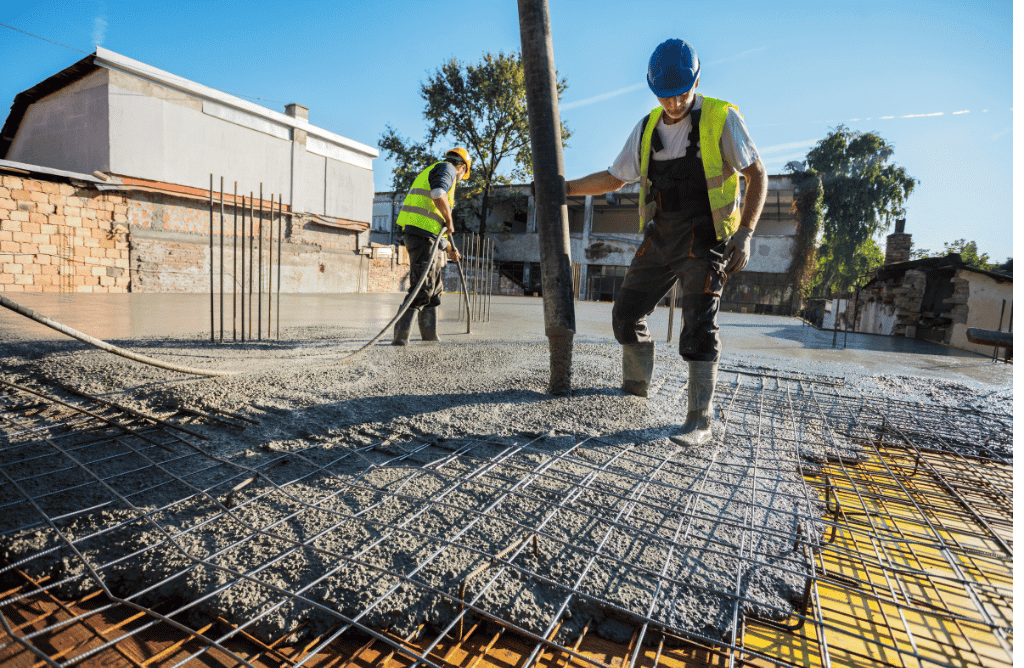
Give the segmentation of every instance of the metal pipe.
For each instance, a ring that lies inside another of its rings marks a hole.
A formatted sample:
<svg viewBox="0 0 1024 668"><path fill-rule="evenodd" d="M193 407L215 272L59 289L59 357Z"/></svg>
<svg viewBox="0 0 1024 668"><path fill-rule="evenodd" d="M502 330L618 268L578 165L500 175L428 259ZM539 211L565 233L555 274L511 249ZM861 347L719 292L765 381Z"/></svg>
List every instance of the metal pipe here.
<svg viewBox="0 0 1024 668"><path fill-rule="evenodd" d="M257 233L259 246L257 255L258 259L257 298L258 303L257 312L257 339L262 341L262 289L263 267L263 233L263 185L261 181L259 188L260 201L259 212L258 232Z"/></svg>
<svg viewBox="0 0 1024 668"><path fill-rule="evenodd" d="M250 191L250 197L249 218L250 222L249 231L249 264L248 287L248 293L250 306L249 310L248 325L249 338L252 340L252 316L253 280L254 268L253 270L254 240L253 235L255 231L255 207L254 192Z"/></svg>
<svg viewBox="0 0 1024 668"><path fill-rule="evenodd" d="M245 334L246 330L245 325L246 303L245 281L246 269L246 216L244 195L243 193L241 207L241 243L240 274L239 289L241 305L240 314L240 319L241 341L245 342ZM240 206L236 199L236 207Z"/></svg>
<svg viewBox="0 0 1024 668"><path fill-rule="evenodd" d="M224 343L224 177L220 177L220 343Z"/></svg>
<svg viewBox="0 0 1024 668"><path fill-rule="evenodd" d="M283 195L278 194L278 212L279 216L278 233L278 270L277 293L277 338L280 339L280 303L281 299L280 295L281 287L281 252L283 241L283 228L284 220L282 212Z"/></svg>
<svg viewBox="0 0 1024 668"><path fill-rule="evenodd" d="M210 244L210 314L211 336L211 342L215 342L214 307L214 279L213 256L213 249L214 245L213 230L214 201L213 197L214 187L214 177L212 173L210 174L209 207L209 222Z"/></svg>
<svg viewBox="0 0 1024 668"><path fill-rule="evenodd" d="M1001 309L999 325L997 331L1001 332L1002 330L1003 317L1004 317L1006 305L1006 301L1007 300L1003 299ZM992 360L997 362L999 347L994 345Z"/></svg>
<svg viewBox="0 0 1024 668"><path fill-rule="evenodd" d="M238 184L236 180L234 183L233 216L233 258L232 283L233 296L232 301L232 310L233 340L237 340L237 323L238 317L237 313L238 263L238 191Z"/></svg>
<svg viewBox="0 0 1024 668"><path fill-rule="evenodd" d="M523 65L537 198L536 215L541 247L541 264L546 336L549 340L550 373L549 392L556 395L565 395L571 391L572 341L576 328L571 276L571 260L560 121L557 103L556 76L547 0L518 0Z"/></svg>
<svg viewBox="0 0 1024 668"><path fill-rule="evenodd" d="M272 330L271 323L273 307L272 289L273 281L273 229L274 219L273 194L271 194L270 208L268 222L268 289L267 293L268 299L268 339L272 338Z"/></svg>

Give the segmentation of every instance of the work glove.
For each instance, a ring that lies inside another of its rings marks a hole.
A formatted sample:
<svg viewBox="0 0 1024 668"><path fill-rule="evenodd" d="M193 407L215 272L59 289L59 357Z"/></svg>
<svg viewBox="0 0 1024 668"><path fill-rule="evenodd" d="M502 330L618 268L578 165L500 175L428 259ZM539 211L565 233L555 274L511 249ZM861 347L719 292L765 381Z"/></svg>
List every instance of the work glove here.
<svg viewBox="0 0 1024 668"><path fill-rule="evenodd" d="M730 238L725 252L726 264L725 270L728 275L734 274L742 270L748 263L750 256L750 240L753 233L752 228L740 226L737 230Z"/></svg>

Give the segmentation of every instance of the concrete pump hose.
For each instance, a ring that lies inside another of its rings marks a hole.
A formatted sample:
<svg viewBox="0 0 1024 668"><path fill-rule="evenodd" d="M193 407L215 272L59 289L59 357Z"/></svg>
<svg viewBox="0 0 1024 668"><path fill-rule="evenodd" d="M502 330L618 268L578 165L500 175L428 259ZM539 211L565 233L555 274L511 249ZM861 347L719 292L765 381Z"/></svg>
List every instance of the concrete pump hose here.
<svg viewBox="0 0 1024 668"><path fill-rule="evenodd" d="M424 272L416 286L406 299L401 305L394 317L376 336L368 341L357 350L339 360L334 364L345 364L354 360L364 353L396 324L399 318L405 315L410 305L423 288L423 285L426 281L428 272ZM462 279L462 290L466 297L466 332L469 333L469 295L466 291L466 278L462 273L462 265L457 262L459 269L459 274ZM432 258L441 244L441 235L437 235L434 239L434 244L430 251L430 257Z"/></svg>
<svg viewBox="0 0 1024 668"><path fill-rule="evenodd" d="M0 305L16 312L59 332L110 353L153 366L181 373L210 376L220 376L233 375L239 373L232 371L218 371L194 368L165 362L143 355L131 352L115 346L78 331L39 314L28 308L14 302L0 294Z"/></svg>

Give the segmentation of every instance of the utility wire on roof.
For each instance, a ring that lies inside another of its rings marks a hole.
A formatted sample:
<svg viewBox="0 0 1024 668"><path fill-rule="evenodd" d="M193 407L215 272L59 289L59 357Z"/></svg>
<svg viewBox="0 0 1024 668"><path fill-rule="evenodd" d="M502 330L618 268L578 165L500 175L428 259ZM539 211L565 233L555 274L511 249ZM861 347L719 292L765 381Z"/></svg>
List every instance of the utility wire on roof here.
<svg viewBox="0 0 1024 668"><path fill-rule="evenodd" d="M79 49L33 34L9 25L0 23L0 26L8 28L39 39L88 55L91 53ZM236 96L261 101L282 104L287 104L285 101L271 100L264 98L244 95L236 93L228 93Z"/></svg>
<svg viewBox="0 0 1024 668"><path fill-rule="evenodd" d="M89 53L73 47L60 43L54 41L25 31L14 27L9 25L0 23L0 26L2 26L25 34L57 45L89 55Z"/></svg>

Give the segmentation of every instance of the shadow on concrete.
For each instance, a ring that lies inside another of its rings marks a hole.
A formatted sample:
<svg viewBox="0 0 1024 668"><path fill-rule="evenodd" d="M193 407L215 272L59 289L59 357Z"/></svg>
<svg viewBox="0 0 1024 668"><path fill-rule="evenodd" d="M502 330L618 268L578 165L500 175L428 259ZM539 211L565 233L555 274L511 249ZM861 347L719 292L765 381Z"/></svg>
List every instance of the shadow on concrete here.
<svg viewBox="0 0 1024 668"><path fill-rule="evenodd" d="M832 331L798 326L771 328L762 325L729 325L729 327L759 327L765 337L800 342L805 348L827 350L853 350L923 355L966 357L984 357L975 353L957 349L930 341L872 334L836 332L834 336ZM833 347L833 337L836 343Z"/></svg>

